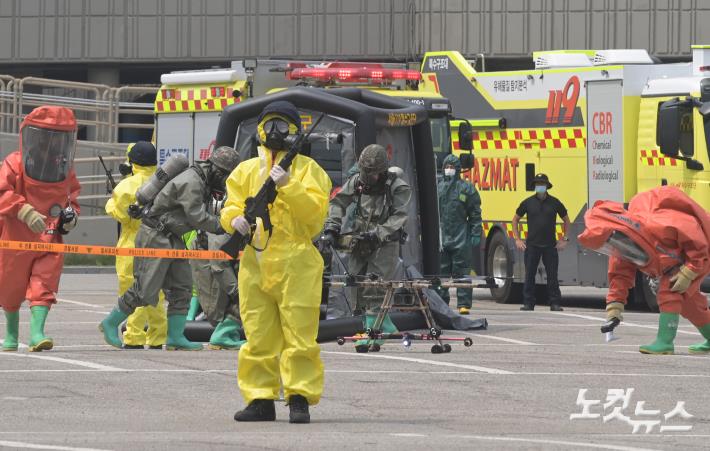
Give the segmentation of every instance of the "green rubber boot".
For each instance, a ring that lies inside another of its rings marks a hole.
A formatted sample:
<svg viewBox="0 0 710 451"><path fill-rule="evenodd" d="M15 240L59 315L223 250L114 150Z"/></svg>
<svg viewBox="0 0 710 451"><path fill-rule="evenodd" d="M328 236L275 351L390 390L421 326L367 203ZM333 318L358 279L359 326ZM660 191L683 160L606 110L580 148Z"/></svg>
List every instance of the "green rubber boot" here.
<svg viewBox="0 0 710 451"><path fill-rule="evenodd" d="M173 314L168 316L168 330L167 335L166 350L180 350L195 351L202 350L203 347L201 343L195 343L187 340L184 334L186 319L186 315L182 314Z"/></svg>
<svg viewBox="0 0 710 451"><path fill-rule="evenodd" d="M703 354L710 353L710 324L706 324L698 329L706 340L705 342L701 343L694 344L689 346L689 353L694 354Z"/></svg>
<svg viewBox="0 0 710 451"><path fill-rule="evenodd" d="M215 350L237 350L246 343L246 340L241 340L239 324L234 320L230 318L226 318L217 325L210 338L209 344L209 348Z"/></svg>
<svg viewBox="0 0 710 451"><path fill-rule="evenodd" d="M193 296L190 301L190 305L189 308L187 315L187 321L194 321L199 312L200 308L199 300L197 296Z"/></svg>
<svg viewBox="0 0 710 451"><path fill-rule="evenodd" d="M49 310L49 306L33 306L29 309L31 310L30 327L30 333L29 352L40 352L46 350L51 350L53 347L53 340L50 338L45 336L44 329L46 320Z"/></svg>
<svg viewBox="0 0 710 451"><path fill-rule="evenodd" d="M99 329L103 334L105 342L114 347L121 349L122 345L118 330L120 325L127 319L128 315L123 312L116 306L112 311L99 325Z"/></svg>
<svg viewBox="0 0 710 451"><path fill-rule="evenodd" d="M675 313L665 313L661 312L659 316L659 326L656 340L652 344L641 346L638 350L644 354L653 354L657 355L674 354L674 344L673 344L677 331L679 319L679 314Z"/></svg>
<svg viewBox="0 0 710 451"><path fill-rule="evenodd" d="M6 332L3 341L2 351L11 352L18 351L19 319L19 310L15 312L4 311L6 322Z"/></svg>
<svg viewBox="0 0 710 451"><path fill-rule="evenodd" d="M384 340L375 340L371 342L373 346L369 346L371 340L366 338L355 341L355 348L357 352L367 352L368 350L377 351L384 344ZM381 333L396 333L398 330L392 321L389 315L385 315L381 327ZM364 317L364 326L365 330L374 326L377 315L366 315Z"/></svg>

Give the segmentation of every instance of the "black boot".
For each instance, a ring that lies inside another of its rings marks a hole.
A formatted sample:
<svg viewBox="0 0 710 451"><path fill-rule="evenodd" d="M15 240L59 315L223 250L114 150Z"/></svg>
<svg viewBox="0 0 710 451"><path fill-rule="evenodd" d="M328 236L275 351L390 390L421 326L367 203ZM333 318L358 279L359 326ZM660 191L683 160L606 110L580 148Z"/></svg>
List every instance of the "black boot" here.
<svg viewBox="0 0 710 451"><path fill-rule="evenodd" d="M310 419L309 408L306 398L300 395L292 395L289 399L289 406L290 410L289 423L310 423Z"/></svg>
<svg viewBox="0 0 710 451"><path fill-rule="evenodd" d="M234 416L234 420L241 422L272 421L275 421L275 405L273 400L257 399L251 402L245 409L237 412Z"/></svg>

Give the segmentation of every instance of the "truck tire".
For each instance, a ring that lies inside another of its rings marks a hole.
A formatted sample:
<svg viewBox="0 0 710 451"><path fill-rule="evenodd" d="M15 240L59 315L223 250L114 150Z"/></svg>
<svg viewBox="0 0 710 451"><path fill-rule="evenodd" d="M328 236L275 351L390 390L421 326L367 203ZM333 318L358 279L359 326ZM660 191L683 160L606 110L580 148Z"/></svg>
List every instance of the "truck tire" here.
<svg viewBox="0 0 710 451"><path fill-rule="evenodd" d="M656 294L655 280L640 272L637 272L636 277L636 282L633 291L634 304L641 307L647 306L650 311L655 312L659 311Z"/></svg>
<svg viewBox="0 0 710 451"><path fill-rule="evenodd" d="M493 277L499 287L490 289L493 299L498 303L518 303L522 302L522 293L523 283L518 283L513 281L513 257L512 252L508 245L506 237L500 232L495 232L486 250L486 261L487 275Z"/></svg>

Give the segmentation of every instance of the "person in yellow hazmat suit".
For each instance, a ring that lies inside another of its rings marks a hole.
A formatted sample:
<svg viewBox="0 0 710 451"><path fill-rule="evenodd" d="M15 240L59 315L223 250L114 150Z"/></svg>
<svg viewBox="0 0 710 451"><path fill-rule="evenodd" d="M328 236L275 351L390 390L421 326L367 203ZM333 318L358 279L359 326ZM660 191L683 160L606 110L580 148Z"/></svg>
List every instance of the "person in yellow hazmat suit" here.
<svg viewBox="0 0 710 451"><path fill-rule="evenodd" d="M135 193L149 178L156 171L157 159L156 149L150 142L140 141L129 146L127 154L130 167L130 173L122 167L122 171L129 174L117 184L113 191L111 199L107 203L105 208L107 213L121 224L121 233L116 245L121 248L135 248L135 238L141 221L128 216L128 206L136 202ZM164 301L164 296L161 290L157 307L148 306L138 308L127 320L123 348L128 349L143 349L146 344L151 349L161 349L166 342L167 326L167 319ZM116 256L116 269L119 285L119 297L133 284L133 257L123 256ZM146 333L145 329L145 323L149 325Z"/></svg>
<svg viewBox="0 0 710 451"><path fill-rule="evenodd" d="M309 406L319 403L324 383L324 369L316 339L319 323L319 308L321 300L323 260L312 241L322 229L327 212L331 182L326 172L312 159L303 155L296 156L288 172L277 165L288 149L286 137L301 132L301 120L297 110L291 102L277 101L266 106L258 118L257 132L260 143L257 156L238 165L227 180L227 201L221 212L221 224L228 233L250 233L250 225L243 215L246 198L256 195L268 176L273 179L277 188L277 197L269 209L273 232L270 239L259 219L250 244L244 251L238 272L239 307L247 342L240 350L238 358L238 384L247 407L234 415L235 421L275 421L274 400L278 399L281 382L289 406L291 423L310 423Z"/></svg>

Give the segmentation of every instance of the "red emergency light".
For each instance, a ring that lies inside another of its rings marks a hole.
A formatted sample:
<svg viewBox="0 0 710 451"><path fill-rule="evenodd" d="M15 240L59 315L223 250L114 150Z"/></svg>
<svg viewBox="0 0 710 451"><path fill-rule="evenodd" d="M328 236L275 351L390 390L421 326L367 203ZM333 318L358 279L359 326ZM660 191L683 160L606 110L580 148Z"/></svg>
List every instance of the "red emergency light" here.
<svg viewBox="0 0 710 451"><path fill-rule="evenodd" d="M313 67L307 67L303 64L295 63L289 63L286 73L287 79L294 80L310 79L328 83L329 82L364 83L382 83L395 80L416 81L421 81L421 72L414 70L384 68L377 64L339 63L331 63L325 66Z"/></svg>

